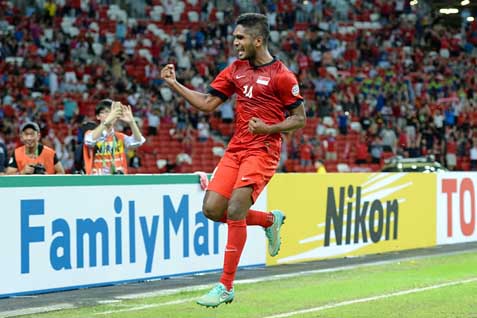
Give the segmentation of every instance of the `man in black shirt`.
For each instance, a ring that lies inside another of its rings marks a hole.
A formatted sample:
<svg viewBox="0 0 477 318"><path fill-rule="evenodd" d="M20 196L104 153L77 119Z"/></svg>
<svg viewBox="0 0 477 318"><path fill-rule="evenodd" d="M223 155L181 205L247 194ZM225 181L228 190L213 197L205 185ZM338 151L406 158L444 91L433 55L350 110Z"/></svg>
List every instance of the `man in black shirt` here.
<svg viewBox="0 0 477 318"><path fill-rule="evenodd" d="M8 159L7 148L1 135L0 136L0 175L3 175L8 164Z"/></svg>

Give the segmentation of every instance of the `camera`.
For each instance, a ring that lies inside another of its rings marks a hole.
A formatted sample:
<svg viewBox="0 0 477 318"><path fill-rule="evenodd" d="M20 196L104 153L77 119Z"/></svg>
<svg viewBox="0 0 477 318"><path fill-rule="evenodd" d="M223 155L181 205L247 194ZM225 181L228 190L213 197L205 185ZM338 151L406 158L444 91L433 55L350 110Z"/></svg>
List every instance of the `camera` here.
<svg viewBox="0 0 477 318"><path fill-rule="evenodd" d="M33 174L46 174L46 169L42 164L38 163L33 166L34 169Z"/></svg>

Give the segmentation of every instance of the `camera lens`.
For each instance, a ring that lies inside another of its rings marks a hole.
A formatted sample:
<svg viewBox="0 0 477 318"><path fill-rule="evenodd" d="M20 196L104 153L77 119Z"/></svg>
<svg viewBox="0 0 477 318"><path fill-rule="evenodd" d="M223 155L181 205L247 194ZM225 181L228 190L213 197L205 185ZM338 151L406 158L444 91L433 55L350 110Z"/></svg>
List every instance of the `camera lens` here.
<svg viewBox="0 0 477 318"><path fill-rule="evenodd" d="M33 175L34 174L45 174L46 172L46 171L45 167L41 164L36 164L34 167Z"/></svg>

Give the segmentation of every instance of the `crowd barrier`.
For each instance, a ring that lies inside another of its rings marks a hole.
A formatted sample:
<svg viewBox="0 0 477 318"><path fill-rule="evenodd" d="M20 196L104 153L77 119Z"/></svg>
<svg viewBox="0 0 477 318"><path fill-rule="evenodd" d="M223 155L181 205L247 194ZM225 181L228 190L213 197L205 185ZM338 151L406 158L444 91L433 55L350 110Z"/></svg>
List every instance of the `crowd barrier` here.
<svg viewBox="0 0 477 318"><path fill-rule="evenodd" d="M200 189L198 176L190 174L106 176L10 176L0 178L0 199L2 210L0 226L0 235L2 262L0 297L10 296L155 279L221 270L227 232L225 224L208 221L200 211L205 192ZM477 174L471 173L450 172L433 174L407 173L342 173L322 174L306 173L276 174L252 208L259 210L281 209L288 215L282 231L283 244L279 256L272 258L267 256L265 236L261 227L248 227L248 238L239 267L253 267L347 257L465 242L477 241L476 214L476 190Z"/></svg>

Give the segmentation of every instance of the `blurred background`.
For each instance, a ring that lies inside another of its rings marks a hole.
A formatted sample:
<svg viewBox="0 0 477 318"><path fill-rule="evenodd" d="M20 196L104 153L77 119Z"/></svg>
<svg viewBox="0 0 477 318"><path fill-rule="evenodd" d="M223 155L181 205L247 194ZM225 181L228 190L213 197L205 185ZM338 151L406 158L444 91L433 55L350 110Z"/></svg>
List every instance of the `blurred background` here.
<svg viewBox="0 0 477 318"><path fill-rule="evenodd" d="M159 77L160 68L167 63L175 63L179 81L193 89L206 92L210 81L235 58L231 42L235 19L242 12L261 12L268 16L271 29L270 50L297 75L305 101L308 118L306 128L284 136L280 167L281 172L317 172L318 160L330 171L381 171L386 159L398 156L405 158L429 157L451 170L477 170L476 46L477 38L476 3L472 1L372 0L238 1L166 0L142 1L75 0L43 1L0 1L0 142L5 144L10 154L19 143L19 126L30 119L41 125L42 143L55 149L68 173L74 173L74 151L82 141L81 124L95 120L94 111L96 103L103 98L111 98L132 106L136 119L147 140L143 146L129 153L130 173L212 172L233 132L234 100L228 100L213 114L199 113L164 85Z"/></svg>

